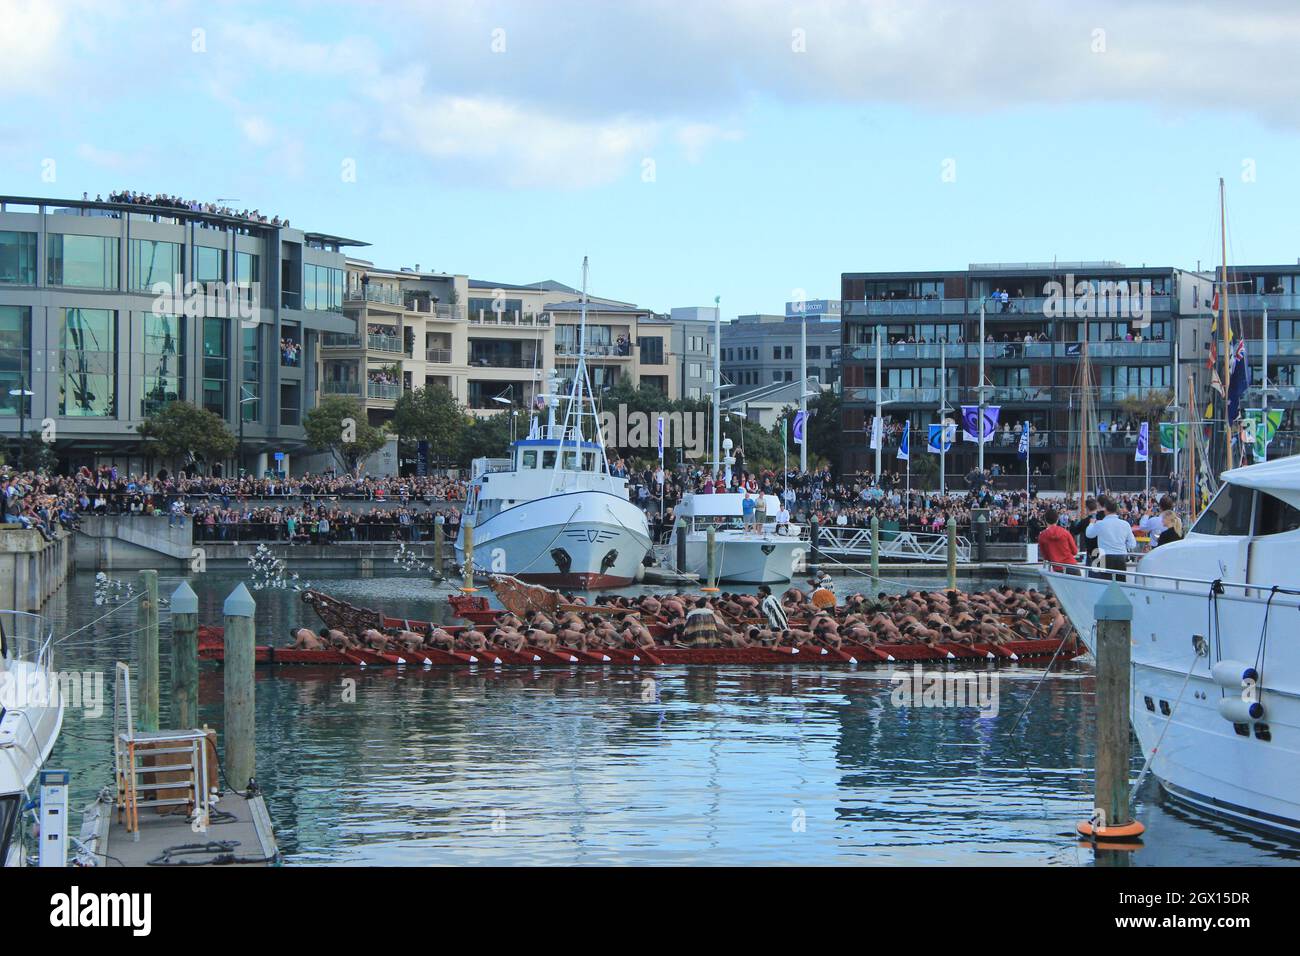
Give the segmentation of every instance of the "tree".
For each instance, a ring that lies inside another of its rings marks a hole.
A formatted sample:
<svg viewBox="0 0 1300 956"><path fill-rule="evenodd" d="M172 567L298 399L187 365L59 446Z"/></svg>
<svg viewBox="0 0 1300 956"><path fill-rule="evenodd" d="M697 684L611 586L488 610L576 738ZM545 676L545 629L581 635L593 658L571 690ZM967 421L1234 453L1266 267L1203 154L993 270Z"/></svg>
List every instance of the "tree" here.
<svg viewBox="0 0 1300 956"><path fill-rule="evenodd" d="M363 460L383 447L388 437L386 432L369 424L364 408L356 398L340 395L328 395L304 416L304 428L309 442L317 449L330 452L349 471L355 473Z"/></svg>
<svg viewBox="0 0 1300 956"><path fill-rule="evenodd" d="M1146 421L1151 427L1148 432L1155 433L1155 424L1161 421L1173 399L1173 392L1169 390L1149 392L1139 396L1133 396L1122 400L1121 407L1124 412L1140 423Z"/></svg>
<svg viewBox="0 0 1300 956"><path fill-rule="evenodd" d="M210 463L228 458L235 453L236 440L223 418L207 410L184 401L171 401L139 424L136 429L146 446L164 459L183 459L189 462L199 460Z"/></svg>
<svg viewBox="0 0 1300 956"><path fill-rule="evenodd" d="M431 450L440 455L452 457L470 423L464 409L445 386L433 385L402 392L396 403L391 428L403 441L427 442Z"/></svg>
<svg viewBox="0 0 1300 956"><path fill-rule="evenodd" d="M808 457L810 464L818 460L826 462L837 473L840 467L842 438L840 396L832 389L822 390L808 405L809 418L805 433L808 444ZM783 411L772 431L780 443L783 425L787 430L791 460L797 465L799 446L795 443L793 429L797 406L790 406Z"/></svg>
<svg viewBox="0 0 1300 956"><path fill-rule="evenodd" d="M506 412L474 419L464 430L456 451L458 463L466 467L476 458L504 457L507 453L511 435L510 414Z"/></svg>

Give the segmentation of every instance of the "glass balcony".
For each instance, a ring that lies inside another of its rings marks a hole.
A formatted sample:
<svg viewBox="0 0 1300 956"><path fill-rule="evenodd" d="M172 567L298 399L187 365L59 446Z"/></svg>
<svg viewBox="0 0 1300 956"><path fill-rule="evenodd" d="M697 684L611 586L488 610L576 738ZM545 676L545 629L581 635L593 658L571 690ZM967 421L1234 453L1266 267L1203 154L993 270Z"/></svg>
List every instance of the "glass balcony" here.
<svg viewBox="0 0 1300 956"><path fill-rule="evenodd" d="M335 395L347 395L360 396L360 383L356 381L336 380L326 380L323 384L322 389L323 393Z"/></svg>
<svg viewBox="0 0 1300 956"><path fill-rule="evenodd" d="M427 363L448 364L452 363L452 356L451 349L447 348L432 348L426 350L425 357Z"/></svg>
<svg viewBox="0 0 1300 956"><path fill-rule="evenodd" d="M402 340L399 336L369 333L367 337L367 345L370 350L399 354L405 354L402 345Z"/></svg>
<svg viewBox="0 0 1300 956"><path fill-rule="evenodd" d="M343 333L327 332L322 336L322 349L360 349L360 335L352 333Z"/></svg>
<svg viewBox="0 0 1300 956"><path fill-rule="evenodd" d="M1268 342L1268 353L1271 359L1275 357L1300 355L1300 340L1294 339L1276 339L1270 338ZM1252 363L1261 361L1263 354L1263 341L1258 339L1252 339L1247 342L1248 355Z"/></svg>
<svg viewBox="0 0 1300 956"><path fill-rule="evenodd" d="M396 401L401 392L401 386L393 384L386 384L371 382L367 382L367 394L369 398L390 401Z"/></svg>
<svg viewBox="0 0 1300 956"><path fill-rule="evenodd" d="M1270 311L1295 311L1300 310L1300 294L1285 294L1281 293L1264 295L1252 294L1241 295L1233 294L1230 298L1230 307L1234 310L1249 313L1260 313L1266 305Z"/></svg>

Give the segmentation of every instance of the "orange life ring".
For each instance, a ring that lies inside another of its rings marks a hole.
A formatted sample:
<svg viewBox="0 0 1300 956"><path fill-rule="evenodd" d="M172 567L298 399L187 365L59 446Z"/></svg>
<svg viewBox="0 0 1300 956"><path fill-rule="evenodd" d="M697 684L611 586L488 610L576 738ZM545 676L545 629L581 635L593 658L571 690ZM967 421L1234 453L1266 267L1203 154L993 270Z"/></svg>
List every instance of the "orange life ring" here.
<svg viewBox="0 0 1300 956"><path fill-rule="evenodd" d="M1090 821L1080 821L1076 828L1079 834L1085 837L1103 840L1137 840L1145 831L1145 826L1139 822L1134 820L1129 823L1117 826L1107 826L1094 829Z"/></svg>

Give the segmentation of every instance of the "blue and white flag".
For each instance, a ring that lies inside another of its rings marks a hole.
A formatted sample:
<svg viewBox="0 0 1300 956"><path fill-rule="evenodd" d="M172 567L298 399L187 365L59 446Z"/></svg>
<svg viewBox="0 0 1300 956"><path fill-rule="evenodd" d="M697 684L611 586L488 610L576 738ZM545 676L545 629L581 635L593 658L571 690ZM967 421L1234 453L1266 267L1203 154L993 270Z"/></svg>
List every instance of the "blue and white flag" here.
<svg viewBox="0 0 1300 956"><path fill-rule="evenodd" d="M1135 462L1146 462L1148 459L1148 434L1149 424L1146 422L1142 422L1139 429L1135 454Z"/></svg>
<svg viewBox="0 0 1300 956"><path fill-rule="evenodd" d="M941 454L950 450L954 440L956 426L952 424L930 424L928 428L927 451L934 454ZM941 435L943 443L940 447Z"/></svg>
<svg viewBox="0 0 1300 956"><path fill-rule="evenodd" d="M883 419L879 416L873 416L871 430L871 437L869 447L874 450L883 447Z"/></svg>
<svg viewBox="0 0 1300 956"><path fill-rule="evenodd" d="M977 426L980 416L978 405L962 405L962 427L966 440L976 442L980 441L980 436L977 432ZM985 441L989 440L996 430L1001 406L984 406L982 435Z"/></svg>
<svg viewBox="0 0 1300 956"><path fill-rule="evenodd" d="M803 445L804 441L806 418L808 413L805 411L799 411L795 413L793 429L793 440L795 444Z"/></svg>
<svg viewBox="0 0 1300 956"><path fill-rule="evenodd" d="M665 423L664 418L661 414L658 418L657 432L658 446L658 457L662 460L664 456L664 433Z"/></svg>
<svg viewBox="0 0 1300 956"><path fill-rule="evenodd" d="M910 460L909 439L910 427L904 426L896 457L900 460Z"/></svg>
<svg viewBox="0 0 1300 956"><path fill-rule="evenodd" d="M1030 426L1028 421L1024 421L1022 427L1018 449L1018 458L1023 461L1028 461L1030 442Z"/></svg>

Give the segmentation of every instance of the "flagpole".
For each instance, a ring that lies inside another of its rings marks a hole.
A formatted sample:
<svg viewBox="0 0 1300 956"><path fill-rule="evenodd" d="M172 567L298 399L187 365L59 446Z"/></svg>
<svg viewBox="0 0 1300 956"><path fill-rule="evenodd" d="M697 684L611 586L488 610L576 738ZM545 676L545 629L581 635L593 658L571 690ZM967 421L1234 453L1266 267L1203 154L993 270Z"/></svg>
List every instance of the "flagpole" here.
<svg viewBox="0 0 1300 956"><path fill-rule="evenodd" d="M940 403L939 407L940 425L940 455L941 459L940 476L940 495L945 495L946 448L944 440L946 436L945 414L946 410L946 343L941 343L940 348L941 365L940 370Z"/></svg>
<svg viewBox="0 0 1300 956"><path fill-rule="evenodd" d="M801 473L807 474L807 442L806 437L807 421L807 317L804 313L800 318L801 333L800 338L800 387L799 410L804 419L805 439L800 445L800 467Z"/></svg>
<svg viewBox="0 0 1300 956"><path fill-rule="evenodd" d="M875 328L876 350L876 403L872 434L875 439L875 478L878 487L881 481L881 463L883 440L883 424L881 420L882 392L881 394L882 358L881 328L878 324ZM879 437L877 437L877 423L879 423Z"/></svg>
<svg viewBox="0 0 1300 956"><path fill-rule="evenodd" d="M1221 277L1222 289L1221 311L1222 315L1223 369L1224 373L1223 388L1225 429L1224 438L1225 447L1223 460L1226 466L1231 466L1231 422L1228 417L1228 397L1231 390L1231 363L1230 345L1231 341L1228 280L1226 260L1226 200L1224 180L1220 178L1221 231L1222 255Z"/></svg>
<svg viewBox="0 0 1300 956"><path fill-rule="evenodd" d="M905 460L906 464L905 521L906 524L910 524L910 420L904 424L904 433L907 438L908 456Z"/></svg>
<svg viewBox="0 0 1300 956"><path fill-rule="evenodd" d="M985 416L985 391L984 387L985 373L985 302L981 299L980 312L979 335L979 370L978 394L979 404L978 435L978 467L982 477L984 469L984 438Z"/></svg>

